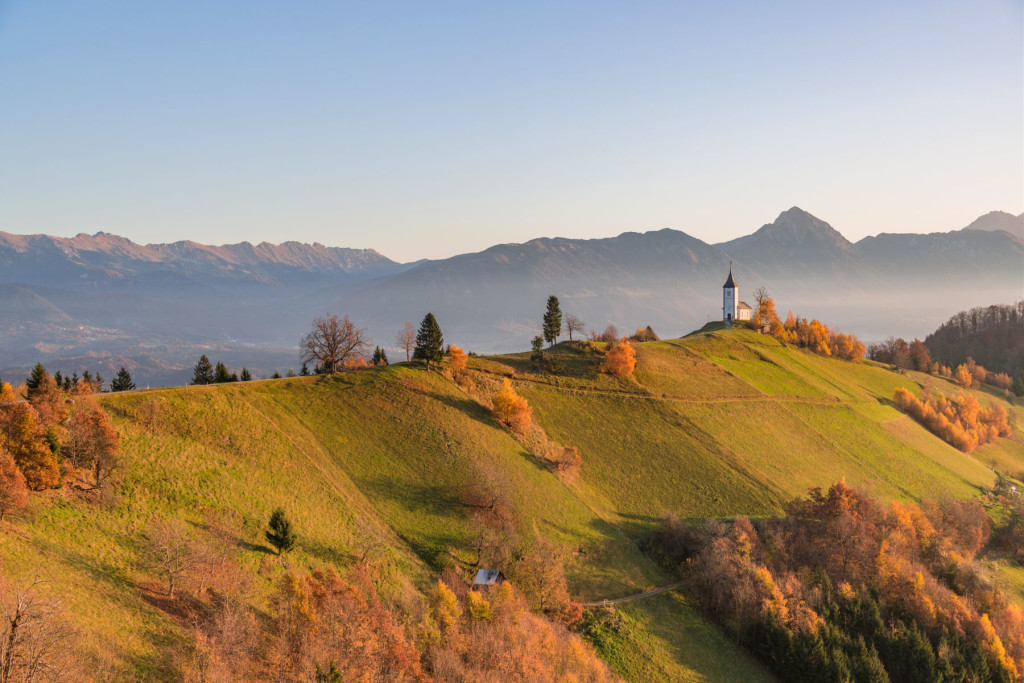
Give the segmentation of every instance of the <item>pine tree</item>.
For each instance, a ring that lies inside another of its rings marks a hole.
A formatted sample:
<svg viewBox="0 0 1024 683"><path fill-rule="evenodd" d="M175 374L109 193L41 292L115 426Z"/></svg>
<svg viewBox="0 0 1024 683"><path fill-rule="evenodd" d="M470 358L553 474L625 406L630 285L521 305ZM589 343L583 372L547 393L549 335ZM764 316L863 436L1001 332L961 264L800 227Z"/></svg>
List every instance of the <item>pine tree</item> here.
<svg viewBox="0 0 1024 683"><path fill-rule="evenodd" d="M227 383L233 381L232 376L224 364L218 361L215 368L213 383Z"/></svg>
<svg viewBox="0 0 1024 683"><path fill-rule="evenodd" d="M207 356L202 354L194 369L193 378L191 384L196 385L206 385L214 382L214 376L213 367Z"/></svg>
<svg viewBox="0 0 1024 683"><path fill-rule="evenodd" d="M426 368L429 373L431 360L438 364L443 356L442 350L444 342L442 332L433 314L428 312L422 321L416 337L416 347L413 358L424 360L426 364Z"/></svg>
<svg viewBox="0 0 1024 683"><path fill-rule="evenodd" d="M279 372L275 370L271 378L274 379L280 379L281 377L280 373Z"/></svg>
<svg viewBox="0 0 1024 683"><path fill-rule="evenodd" d="M306 362L303 362L299 374L304 377L310 375L310 373Z"/></svg>
<svg viewBox="0 0 1024 683"><path fill-rule="evenodd" d="M559 302L557 296L551 295L547 301L547 309L543 317L543 334L544 340L553 345L561 333L562 323L562 314L559 306Z"/></svg>
<svg viewBox="0 0 1024 683"><path fill-rule="evenodd" d="M277 550L279 555L290 550L294 547L296 540L290 521L286 518L284 510L279 507L273 511L269 523L269 530L265 532L266 538Z"/></svg>
<svg viewBox="0 0 1024 683"><path fill-rule="evenodd" d="M44 383L49 374L41 362L37 362L30 374L25 383L26 387L26 397L31 401L35 394Z"/></svg>
<svg viewBox="0 0 1024 683"><path fill-rule="evenodd" d="M376 366L377 365L385 365L389 364L389 362L385 351L381 347L377 346L373 354L372 359L372 364Z"/></svg>
<svg viewBox="0 0 1024 683"><path fill-rule="evenodd" d="M532 352L531 359L536 361L538 364L538 372L543 372L544 353L543 348L544 339L540 336L536 336L532 339L531 344Z"/></svg>
<svg viewBox="0 0 1024 683"><path fill-rule="evenodd" d="M241 381L245 382L246 381L252 381L252 376L250 372L246 367L243 367L241 373Z"/></svg>
<svg viewBox="0 0 1024 683"><path fill-rule="evenodd" d="M111 391L117 392L124 391L133 391L136 387L129 372L123 365L120 369L111 383Z"/></svg>

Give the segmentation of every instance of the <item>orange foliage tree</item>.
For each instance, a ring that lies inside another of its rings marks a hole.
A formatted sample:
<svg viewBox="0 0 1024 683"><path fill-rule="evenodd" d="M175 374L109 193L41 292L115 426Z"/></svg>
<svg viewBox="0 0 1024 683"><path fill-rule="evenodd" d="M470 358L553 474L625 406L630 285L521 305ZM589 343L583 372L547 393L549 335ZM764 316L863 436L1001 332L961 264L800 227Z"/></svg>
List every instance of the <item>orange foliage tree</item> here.
<svg viewBox="0 0 1024 683"><path fill-rule="evenodd" d="M604 370L615 377L627 377L633 373L636 363L636 354L628 339L624 338L611 344L606 353L604 361Z"/></svg>
<svg viewBox="0 0 1024 683"><path fill-rule="evenodd" d="M515 432L524 433L532 423L532 410L526 400L515 392L510 380L505 377L501 388L492 400L492 412L496 418Z"/></svg>
<svg viewBox="0 0 1024 683"><path fill-rule="evenodd" d="M924 395L924 400L918 399L907 389L900 387L894 392L894 401L899 409L910 415L934 434L955 447L965 452L972 452L977 446L992 442L1001 437L1009 436L1010 432L1005 409L997 405L984 410L977 399L967 394L960 394L950 399L938 393Z"/></svg>
<svg viewBox="0 0 1024 683"><path fill-rule="evenodd" d="M467 362L467 353L461 348L453 344L449 350L449 354L451 361L451 366L452 370L457 372L465 369Z"/></svg>
<svg viewBox="0 0 1024 683"><path fill-rule="evenodd" d="M25 477L18 468L11 454L0 445L0 521L2 521L5 514L17 510L24 506L27 499L27 490Z"/></svg>
<svg viewBox="0 0 1024 683"><path fill-rule="evenodd" d="M60 470L56 456L48 444L42 431L37 411L30 405L25 403L5 404L0 410L0 432L6 442L6 448L10 452L26 480L29 487L38 490L58 486L60 479Z"/></svg>

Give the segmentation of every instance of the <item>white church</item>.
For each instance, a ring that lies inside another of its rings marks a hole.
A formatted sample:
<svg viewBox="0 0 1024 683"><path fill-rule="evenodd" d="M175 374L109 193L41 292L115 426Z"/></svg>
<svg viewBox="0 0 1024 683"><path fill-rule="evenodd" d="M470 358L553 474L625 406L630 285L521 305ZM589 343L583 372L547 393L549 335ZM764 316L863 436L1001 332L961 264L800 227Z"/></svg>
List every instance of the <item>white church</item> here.
<svg viewBox="0 0 1024 683"><path fill-rule="evenodd" d="M730 322L734 320L750 320L752 317L752 309L747 303L738 300L738 287L735 282L730 262L729 276L723 287L723 321Z"/></svg>

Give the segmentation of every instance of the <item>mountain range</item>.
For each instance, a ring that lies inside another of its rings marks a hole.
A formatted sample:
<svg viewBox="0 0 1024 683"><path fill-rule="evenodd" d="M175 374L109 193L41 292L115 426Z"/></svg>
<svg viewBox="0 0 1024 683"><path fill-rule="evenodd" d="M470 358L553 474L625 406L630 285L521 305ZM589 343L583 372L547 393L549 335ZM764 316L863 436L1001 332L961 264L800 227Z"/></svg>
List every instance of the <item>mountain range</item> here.
<svg viewBox="0 0 1024 683"><path fill-rule="evenodd" d="M449 341L479 352L525 348L538 331L547 295L556 293L564 311L578 315L595 331L614 323L623 334L649 324L664 337L680 336L720 316L720 290L731 264L744 299L762 284L770 290L780 311L815 317L869 340L890 336L922 337L955 312L972 306L1015 301L1024 295L1024 216L992 211L961 230L925 234L885 233L852 243L828 223L794 206L748 236L713 245L672 228L601 239L543 238L438 260L399 264L374 251L292 242L211 246L190 242L142 245L106 232L69 238L0 233L0 375L17 376L37 360L67 372L96 369L108 375L123 363L144 384L184 383L199 353L263 375L297 366L297 342L315 316L330 312L348 315L394 357L393 336L406 320L416 324L429 309L437 317Z"/></svg>

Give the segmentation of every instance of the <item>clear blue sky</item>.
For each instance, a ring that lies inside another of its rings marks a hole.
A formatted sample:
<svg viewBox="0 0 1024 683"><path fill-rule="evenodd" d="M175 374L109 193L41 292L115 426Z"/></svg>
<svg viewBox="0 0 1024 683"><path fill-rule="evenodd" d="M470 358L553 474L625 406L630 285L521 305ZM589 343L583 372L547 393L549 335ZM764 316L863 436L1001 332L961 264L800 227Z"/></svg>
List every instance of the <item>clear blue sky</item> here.
<svg viewBox="0 0 1024 683"><path fill-rule="evenodd" d="M376 249L398 260L439 257L539 236L598 237L672 226L713 243L748 233L794 204L816 214L853 239L883 231L928 231L958 229L988 210L1024 211L1024 17L1021 0L889 2L537 2L185 2L0 0L0 231L66 235L103 230L144 242L190 239L211 243L297 240Z"/></svg>

